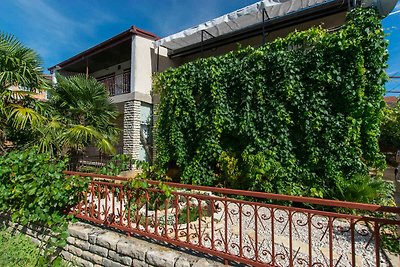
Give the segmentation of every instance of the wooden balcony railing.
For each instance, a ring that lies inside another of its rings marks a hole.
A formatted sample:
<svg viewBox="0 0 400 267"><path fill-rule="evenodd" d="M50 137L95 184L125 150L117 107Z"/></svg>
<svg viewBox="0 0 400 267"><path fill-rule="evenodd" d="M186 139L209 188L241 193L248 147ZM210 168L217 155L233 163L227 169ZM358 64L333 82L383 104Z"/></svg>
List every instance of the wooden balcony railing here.
<svg viewBox="0 0 400 267"><path fill-rule="evenodd" d="M120 95L123 94L130 93L130 70L126 71L125 70L123 74L115 75L115 74L104 76L98 79L98 81L104 84L110 96Z"/></svg>

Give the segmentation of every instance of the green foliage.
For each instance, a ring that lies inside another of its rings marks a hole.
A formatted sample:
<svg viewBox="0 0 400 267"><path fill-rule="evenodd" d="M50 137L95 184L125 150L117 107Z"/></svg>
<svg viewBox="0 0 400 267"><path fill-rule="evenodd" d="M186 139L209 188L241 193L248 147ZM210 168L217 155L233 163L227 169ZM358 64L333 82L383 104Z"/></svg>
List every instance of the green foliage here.
<svg viewBox="0 0 400 267"><path fill-rule="evenodd" d="M78 193L86 188L86 181L76 178L68 178L62 173L66 168L67 160L61 160L57 161L53 159L46 153L42 154L38 153L36 149L30 149L22 152L14 151L6 154L0 158L0 208L2 211L11 212L14 218L21 220L22 223L33 222L44 222L50 227L64 221L64 212L78 201Z"/></svg>
<svg viewBox="0 0 400 267"><path fill-rule="evenodd" d="M21 128L29 128L32 124L33 126L42 121L42 117L38 109L40 108L31 97L32 94L40 90L46 90L48 86L42 74L41 59L35 51L26 47L12 35L6 34L0 32L0 153L5 151L4 143L13 137L13 130L18 123ZM18 86L25 89L22 91Z"/></svg>
<svg viewBox="0 0 400 267"><path fill-rule="evenodd" d="M95 79L91 77L87 78L81 74L76 76L68 77L57 76L57 84L51 91L51 97L46 108L46 122L35 128L38 135L37 142L41 152L56 152L58 155L66 150L73 161L82 154L84 148L89 145L94 145L101 151L105 153L116 153L113 144L117 142L119 131L115 125L114 121L117 115L116 107L111 103L104 86Z"/></svg>
<svg viewBox="0 0 400 267"><path fill-rule="evenodd" d="M24 46L23 44L12 35L3 33L0 32L0 87L2 90L8 88L13 85L18 85L23 86L32 90L36 90L46 85L42 76L41 60L37 53L33 50Z"/></svg>
<svg viewBox="0 0 400 267"><path fill-rule="evenodd" d="M42 74L41 61L36 52L26 47L11 35L0 33L0 153L6 152L5 143L13 145L16 149L24 149L30 146L39 146L40 152L49 152L58 156L66 152L68 153L72 162L72 167L76 166L84 148L89 145L94 145L102 152L110 154L115 153L114 145L117 141L119 131L114 122L117 115L116 107L111 102L103 84L92 78L86 79L85 75L79 75L65 78L61 76L57 76L58 84L50 89L49 83ZM51 93L51 99L47 102L41 102L30 97L34 92L49 89Z"/></svg>
<svg viewBox="0 0 400 267"><path fill-rule="evenodd" d="M400 235L398 231L398 226L394 225L386 225L381 228L381 242L383 247L395 255L399 256L400 254ZM396 219L394 218L390 218L391 220Z"/></svg>
<svg viewBox="0 0 400 267"><path fill-rule="evenodd" d="M389 108L389 107L385 109L385 115L382 122L381 127L381 129L380 144L386 147L400 148L400 107L398 102L395 107Z"/></svg>
<svg viewBox="0 0 400 267"><path fill-rule="evenodd" d="M16 107L10 113L10 117L14 123L12 124L13 144L19 149L24 149L27 147L38 146L40 152L47 152L54 156L60 156L68 154L71 162L70 166L72 170L75 170L81 157L84 152L84 148L90 145L94 146L100 151L104 153L111 154L115 153L114 144L117 142L119 131L114 122L118 113L114 104L112 104L103 85L93 78L87 78L81 74L76 76L68 77L57 76L58 82L56 86L50 90L52 96L50 100L44 103L33 101L34 109L28 106Z"/></svg>
<svg viewBox="0 0 400 267"><path fill-rule="evenodd" d="M387 46L379 17L373 9L356 9L349 13L347 23L338 31L330 33L320 27L301 32L295 32L284 38L280 38L257 49L248 47L221 56L198 60L160 74L156 78L155 87L161 98L157 114L159 118L156 125L157 166L165 172L170 166L176 166L182 171L181 182L205 185L222 185L228 187L289 194L339 199L345 199L351 186L342 187L357 175L366 176L369 168L383 168L384 162L378 147L379 126L383 115L384 84L387 79L385 72L387 57ZM370 180L356 180L355 185L364 182L375 188ZM357 199L365 202L370 197Z"/></svg>
<svg viewBox="0 0 400 267"><path fill-rule="evenodd" d="M46 266L72 266L66 263L59 258L52 263L49 262L44 258L40 255L40 251L34 243L27 237L21 234L12 234L6 230L2 230L0 233L0 242L1 246L0 251L0 266L7 267L12 267L19 266L23 267Z"/></svg>
<svg viewBox="0 0 400 267"><path fill-rule="evenodd" d="M50 252L56 247L64 245L67 235L66 228L70 217L67 215L70 207L78 203L80 194L87 189L87 181L79 177L66 177L63 173L67 166L67 160L53 160L48 153L40 154L37 149L33 148L22 152L14 151L7 153L0 158L0 212L9 213L12 215L12 219L17 221L24 225L31 223L41 224L51 229L54 233L54 238L51 238L44 248Z"/></svg>
<svg viewBox="0 0 400 267"><path fill-rule="evenodd" d="M162 182L160 182L156 185L151 184L140 176L130 179L124 183L124 190L132 193L133 197L130 202L130 209L133 213L141 208L145 205L149 205L149 210L154 210L164 208L165 202L168 198L168 201L172 196L173 188L169 186ZM156 189L156 191L148 190L149 189ZM148 193L146 196L146 191Z"/></svg>
<svg viewBox="0 0 400 267"><path fill-rule="evenodd" d="M156 193L153 194L158 201L162 203L165 200L170 198L172 194L173 189L169 186L166 184L162 182L160 182L156 185L152 185L147 182L147 181L140 178L132 178L134 179L129 179L129 181L125 183L125 189L128 190L146 190L149 188L158 189L160 194ZM154 201L149 201L152 202L156 202Z"/></svg>
<svg viewBox="0 0 400 267"><path fill-rule="evenodd" d="M394 185L379 178L373 177L366 175L355 175L348 180L338 179L336 183L337 187L337 192L339 192L339 198L344 199L348 201L360 202L390 206L394 205L393 199L394 189Z"/></svg>
<svg viewBox="0 0 400 267"><path fill-rule="evenodd" d="M100 170L95 170L94 172L105 175L120 175L122 171L127 171L131 169L133 165L137 166L137 161L132 159L133 158L129 155L123 154L118 154L114 156L113 156L111 160L104 166L99 169Z"/></svg>

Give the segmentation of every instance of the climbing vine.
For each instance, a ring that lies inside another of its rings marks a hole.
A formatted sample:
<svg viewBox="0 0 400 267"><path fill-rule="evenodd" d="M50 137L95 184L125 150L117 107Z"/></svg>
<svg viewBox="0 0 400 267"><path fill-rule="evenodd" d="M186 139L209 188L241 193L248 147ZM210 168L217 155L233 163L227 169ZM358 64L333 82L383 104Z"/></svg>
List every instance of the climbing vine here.
<svg viewBox="0 0 400 267"><path fill-rule="evenodd" d="M386 78L387 45L379 18L374 9L356 9L348 14L346 24L338 31L331 33L321 28L316 28L294 33L257 48L246 47L219 57L201 59L161 73L156 78L155 87L161 98L157 113L158 117L156 128L157 166L165 171L172 168L178 169L180 182L187 183L228 187L280 193L344 199L349 188L357 190L359 183L372 183L372 179L354 178L367 175L370 168L382 168L384 163L377 142L384 104L383 97ZM378 192L370 198L378 199Z"/></svg>

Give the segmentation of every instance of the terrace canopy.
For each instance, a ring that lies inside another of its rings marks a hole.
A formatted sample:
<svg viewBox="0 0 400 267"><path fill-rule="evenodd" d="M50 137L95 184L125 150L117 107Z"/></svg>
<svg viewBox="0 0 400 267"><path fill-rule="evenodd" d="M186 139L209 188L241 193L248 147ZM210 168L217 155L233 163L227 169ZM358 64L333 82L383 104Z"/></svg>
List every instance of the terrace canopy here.
<svg viewBox="0 0 400 267"><path fill-rule="evenodd" d="M271 21L310 9L315 9L318 7L335 4L336 6L339 1L341 6L347 8L343 1L331 0L264 0L222 16L196 26L158 40L154 42L156 49L160 46L167 48L172 51L181 50L214 38L227 35L247 29L256 26L261 26L267 21Z"/></svg>

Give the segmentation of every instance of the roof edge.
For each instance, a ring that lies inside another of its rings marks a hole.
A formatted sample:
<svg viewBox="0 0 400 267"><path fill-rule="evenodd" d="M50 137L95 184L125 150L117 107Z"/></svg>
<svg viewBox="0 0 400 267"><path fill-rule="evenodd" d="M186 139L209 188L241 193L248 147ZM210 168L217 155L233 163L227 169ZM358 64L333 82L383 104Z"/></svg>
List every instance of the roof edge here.
<svg viewBox="0 0 400 267"><path fill-rule="evenodd" d="M140 29L135 26L131 26L129 29L122 32L84 51L77 54L53 66L48 68L49 72L60 67L64 67L69 65L75 62L91 56L92 55L100 52L110 47L125 41L131 37L135 35L150 39L151 40L158 40L159 38L158 36L150 32Z"/></svg>

